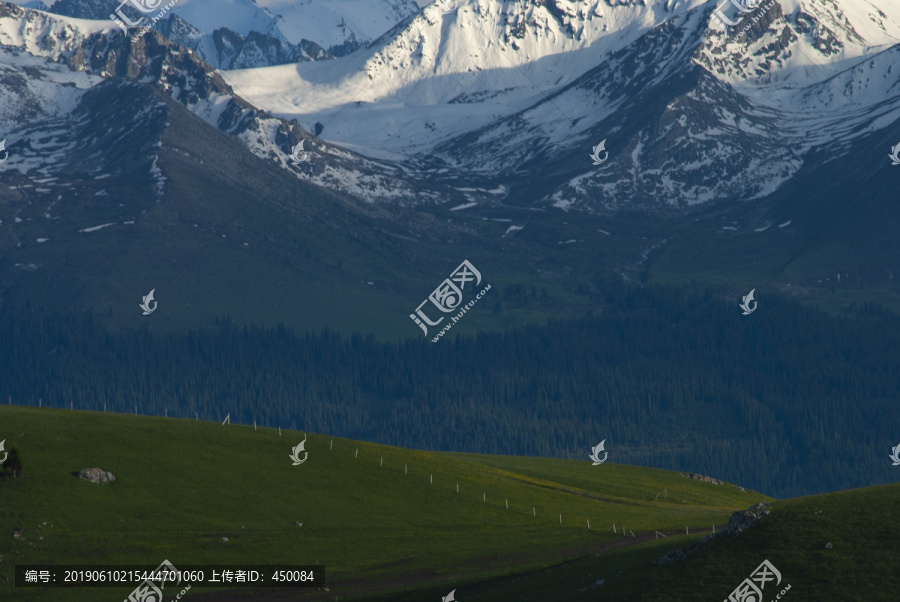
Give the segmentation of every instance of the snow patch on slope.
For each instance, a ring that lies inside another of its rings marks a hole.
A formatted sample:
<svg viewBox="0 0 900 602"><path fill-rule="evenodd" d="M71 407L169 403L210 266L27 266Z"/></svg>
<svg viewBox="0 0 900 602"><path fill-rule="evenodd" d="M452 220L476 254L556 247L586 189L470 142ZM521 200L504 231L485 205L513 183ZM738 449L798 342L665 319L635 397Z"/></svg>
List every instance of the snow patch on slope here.
<svg viewBox="0 0 900 602"><path fill-rule="evenodd" d="M439 3L434 3L365 50L339 60L229 72L229 77L256 106L288 119L296 118L307 130L323 123L322 138L337 144L355 144L364 154L371 148L412 157L458 134L462 122L466 129L481 128L496 119L524 109L601 62L610 53L642 35L664 17L685 13L705 0L689 0L668 13L661 5L613 7L596 0L553 3L562 13L545 5L523 0L500 3L493 0L472 0L445 17ZM565 109L552 115L556 119L568 119Z"/></svg>

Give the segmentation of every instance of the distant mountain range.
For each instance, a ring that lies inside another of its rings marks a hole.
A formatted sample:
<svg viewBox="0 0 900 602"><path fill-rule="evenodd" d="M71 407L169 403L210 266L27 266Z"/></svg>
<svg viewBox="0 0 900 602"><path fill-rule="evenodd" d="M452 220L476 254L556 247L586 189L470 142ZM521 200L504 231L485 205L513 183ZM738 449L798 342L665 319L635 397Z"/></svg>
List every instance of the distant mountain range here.
<svg viewBox="0 0 900 602"><path fill-rule="evenodd" d="M517 274L512 281L542 279L566 269L582 283L615 274L640 282L700 278L741 295L762 284L814 297L838 289L879 288L878 300L895 304L900 255L893 234L900 225L895 200L899 170L887 155L900 140L900 96L894 64L900 52L900 7L885 0L829 0L810 5L769 3L742 17L752 25L745 36L710 27L711 3L471 1L446 14L438 3L419 10L412 2L319 3L231 0L212 10L204 0L183 0L146 35L125 32L107 16L119 4L60 0L49 8L74 18L0 3L0 59L5 71L0 121L10 158L0 168L5 204L0 212L0 244L13 274L47 261L27 256L38 243L51 254L54 240L39 221L61 224L59 210L74 201L87 211L77 230L111 224L140 226L156 207L197 207L199 174L215 182L225 147L234 182L255 182L264 163L281 186L340 201L340 211L378 216L393 245L404 260L388 268L371 253L345 268L366 283L380 270L395 279L418 273L398 289L374 291L391 304L434 279L424 257L467 257L477 248ZM346 28L323 27L318 38L299 25L324 9L343 12ZM198 171L183 171L185 136L202 143L191 152ZM373 234L366 219L340 234L363 240ZM290 153L302 141L309 160L293 161ZM176 117L193 125L176 133L170 123Z"/></svg>
<svg viewBox="0 0 900 602"><path fill-rule="evenodd" d="M309 130L322 123L321 137L373 157L390 157L437 177L443 172L460 186L477 182L484 188L507 187L511 203L597 212L650 206L660 208L693 206L717 200L750 201L767 197L798 176L805 165L850 161L876 144L882 160L869 164L871 178L890 167L886 152L900 140L900 94L894 69L900 55L900 5L886 1L842 0L800 5L769 3L744 18L756 24L745 38L710 27L710 2L649 3L500 2L487 0L468 2L446 16L435 3L358 53L336 62L244 71L227 76L257 106L297 121ZM593 164L588 155L604 139L610 156L600 167ZM760 228L772 225L760 220L740 227Z"/></svg>
<svg viewBox="0 0 900 602"><path fill-rule="evenodd" d="M881 144L881 157L899 135L900 97L890 71L900 52L900 6L881 0L834 0L789 10L776 2L757 9L754 27L746 37L710 29L707 4L697 1L656 5L617 3L572 6L559 2L471 2L446 17L437 3L419 11L413 2L369 2L367 7L384 27L347 27L344 37L321 25L316 39L298 24L312 19L310 11L358 9L357 3L292 3L289 11L275 1L234 0L213 10L202 0L182 0L155 26L169 39L193 51L213 67L242 70L221 75L256 107L299 123L304 130L372 158L400 161L414 179L478 182L517 203L596 212L643 206L691 206L722 199L751 200L767 197L797 176L805 165L844 160L861 147ZM116 1L59 0L50 7L55 13L109 24ZM37 38L4 42L52 58L74 50L73 46L52 53ZM312 176L320 182L359 195L348 169L338 177ZM587 154L603 140L610 159L597 168ZM412 201L407 185L371 200ZM331 60L365 45L390 23L399 23L367 47L341 60ZM68 28L96 31L98 26L69 21ZM498 200L496 195L475 195L474 201ZM870 166L877 171L891 164L883 160ZM742 227L764 228L772 224L762 221ZM330 22L319 14L314 23Z"/></svg>

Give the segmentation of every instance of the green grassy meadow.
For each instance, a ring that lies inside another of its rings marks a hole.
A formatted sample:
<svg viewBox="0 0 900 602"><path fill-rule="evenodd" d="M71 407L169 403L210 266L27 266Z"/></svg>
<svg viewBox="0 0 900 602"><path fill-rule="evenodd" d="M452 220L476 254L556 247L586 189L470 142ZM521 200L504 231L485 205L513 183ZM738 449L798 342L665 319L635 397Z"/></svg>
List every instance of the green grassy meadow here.
<svg viewBox="0 0 900 602"><path fill-rule="evenodd" d="M607 463L595 467L586 461L425 452L355 441L307 432L308 461L295 467L288 456L305 434L269 428L117 414L1 406L0 438L18 449L23 462L23 478L0 480L0 600L70 600L123 599L132 588L36 589L13 587L13 564L49 563L158 565L165 558L173 564L322 564L332 594L347 599L377 591L409 593L451 589L516 573L549 568L631 540L630 549L659 557L679 540L692 541L726 523L731 512L771 498L727 485L704 484L667 471ZM78 479L78 470L94 466L114 473L116 482L100 485ZM672 537L646 544L636 542L659 529ZM192 588L189 596L203 599L204 588ZM325 595L304 589L298 597ZM687 527L691 535L677 537Z"/></svg>
<svg viewBox="0 0 900 602"><path fill-rule="evenodd" d="M672 548L688 547L687 537L671 538L591 556L550 568L474 585L464 590L466 602L484 602L494 600L552 600L562 602L601 600L655 602L684 602L700 600L727 600L730 593L766 559L783 575L780 585L770 584L763 591L765 601L774 600L788 584L791 589L781 597L782 601L840 601L893 602L900 590L900 552L896 545L900 532L895 510L900 500L900 483L790 499L772 503L770 514L738 536L721 536L701 545L684 560L659 566L654 562Z"/></svg>

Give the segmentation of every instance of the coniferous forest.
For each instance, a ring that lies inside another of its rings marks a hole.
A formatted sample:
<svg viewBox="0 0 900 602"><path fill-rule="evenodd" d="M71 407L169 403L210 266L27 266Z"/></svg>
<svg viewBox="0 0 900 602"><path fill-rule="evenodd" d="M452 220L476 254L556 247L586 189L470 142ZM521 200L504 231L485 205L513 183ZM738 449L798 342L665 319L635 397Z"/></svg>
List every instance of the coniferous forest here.
<svg viewBox="0 0 900 602"><path fill-rule="evenodd" d="M435 345L423 337L395 344L362 334L344 337L327 330L299 335L283 327L240 326L225 315L210 329L160 336L141 329L111 333L100 328L91 317L54 314L31 305L5 306L0 318L0 393L14 404L130 413L220 421L230 412L231 422L297 429L424 449L587 459L589 448L605 438L610 461L702 473L780 498L890 482L890 447L900 442L896 421L900 391L900 318L877 305L849 306L837 316L782 298L767 298L765 310L744 318L733 304L689 287L624 287L603 293L598 316L533 325L509 331L445 338Z"/></svg>

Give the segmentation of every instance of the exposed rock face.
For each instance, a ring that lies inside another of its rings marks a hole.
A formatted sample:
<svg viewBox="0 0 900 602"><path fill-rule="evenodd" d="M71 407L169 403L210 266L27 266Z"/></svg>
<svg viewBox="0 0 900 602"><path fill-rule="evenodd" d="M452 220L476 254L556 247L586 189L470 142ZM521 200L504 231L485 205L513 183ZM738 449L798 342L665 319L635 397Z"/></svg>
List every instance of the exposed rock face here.
<svg viewBox="0 0 900 602"><path fill-rule="evenodd" d="M759 503L744 510L738 511L732 514L725 529L714 534L707 534L697 543L688 548L675 550L671 552L657 561L657 565L675 562L683 559L698 548L711 540L724 534L730 535L734 535L738 534L761 518L769 514L769 503Z"/></svg>
<svg viewBox="0 0 900 602"><path fill-rule="evenodd" d="M687 474L682 473L682 476L688 477L695 480L700 480L700 481L713 483L719 485L723 484L723 481L710 477L703 475L691 473Z"/></svg>
<svg viewBox="0 0 900 602"><path fill-rule="evenodd" d="M115 476L111 472L105 471L99 468L88 468L80 470L79 474L80 478L93 483L107 483L115 480Z"/></svg>
<svg viewBox="0 0 900 602"><path fill-rule="evenodd" d="M215 29L211 34L206 34L173 13L153 27L174 43L191 49L215 68L228 69L254 68L309 61L330 59L335 58L317 44L305 39L295 45L269 34L252 31L246 36L226 28Z"/></svg>
<svg viewBox="0 0 900 602"><path fill-rule="evenodd" d="M739 533L754 523L761 518L769 514L769 503L759 503L744 510L733 513L726 528L726 532L733 535Z"/></svg>

